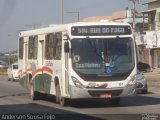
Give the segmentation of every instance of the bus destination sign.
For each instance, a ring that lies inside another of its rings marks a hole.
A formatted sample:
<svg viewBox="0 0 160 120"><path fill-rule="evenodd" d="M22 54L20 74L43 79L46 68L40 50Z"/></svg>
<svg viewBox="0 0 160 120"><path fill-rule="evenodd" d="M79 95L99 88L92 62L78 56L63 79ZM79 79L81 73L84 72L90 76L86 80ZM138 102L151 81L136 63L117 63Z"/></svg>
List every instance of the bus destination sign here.
<svg viewBox="0 0 160 120"><path fill-rule="evenodd" d="M130 26L110 25L104 25L106 26L102 25L104 26L100 25L102 26L75 26L71 28L71 35L76 36L99 36L112 35L110 36L115 35L128 35L132 34L131 28Z"/></svg>

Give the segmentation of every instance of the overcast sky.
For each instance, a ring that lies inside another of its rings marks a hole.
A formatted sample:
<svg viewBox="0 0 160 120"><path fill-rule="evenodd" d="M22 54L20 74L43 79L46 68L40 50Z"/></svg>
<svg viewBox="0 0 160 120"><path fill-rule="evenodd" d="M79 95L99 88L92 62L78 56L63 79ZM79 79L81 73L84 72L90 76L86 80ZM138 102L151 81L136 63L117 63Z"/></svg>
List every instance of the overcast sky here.
<svg viewBox="0 0 160 120"><path fill-rule="evenodd" d="M35 27L44 27L49 25L50 24L60 24L61 22L61 0L0 0L0 52L2 52L16 50L18 45L18 34L19 30L33 29L33 25L35 25ZM75 22L77 21L77 14L70 14L66 12L72 12L79 11L80 13L80 20L87 17L92 16L109 16L114 12L125 10L127 6L130 10L132 7L132 3L128 0L64 0L64 23ZM141 4L149 0L141 0L139 4L135 5L139 12L147 8L147 6Z"/></svg>

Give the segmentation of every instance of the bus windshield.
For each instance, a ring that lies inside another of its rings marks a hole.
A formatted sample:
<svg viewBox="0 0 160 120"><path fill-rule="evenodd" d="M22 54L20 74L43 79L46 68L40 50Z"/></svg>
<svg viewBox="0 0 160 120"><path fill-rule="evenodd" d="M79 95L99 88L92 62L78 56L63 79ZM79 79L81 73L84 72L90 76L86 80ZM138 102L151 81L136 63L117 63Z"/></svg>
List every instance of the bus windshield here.
<svg viewBox="0 0 160 120"><path fill-rule="evenodd" d="M116 37L118 38L76 38L71 40L72 50L71 56L72 58L72 66L75 71L81 76L108 76L125 75L130 73L134 67L135 62L134 61L134 47L133 49L134 43L132 39L133 38L122 38Z"/></svg>

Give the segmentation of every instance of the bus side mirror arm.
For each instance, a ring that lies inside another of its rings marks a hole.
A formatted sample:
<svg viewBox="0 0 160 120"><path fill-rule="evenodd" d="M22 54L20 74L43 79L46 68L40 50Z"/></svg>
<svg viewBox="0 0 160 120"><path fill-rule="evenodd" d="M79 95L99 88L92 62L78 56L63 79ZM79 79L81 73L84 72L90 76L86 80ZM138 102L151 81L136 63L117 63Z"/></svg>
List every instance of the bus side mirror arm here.
<svg viewBox="0 0 160 120"><path fill-rule="evenodd" d="M63 36L63 40L67 40L65 41L70 40L69 35L68 34L64 34Z"/></svg>

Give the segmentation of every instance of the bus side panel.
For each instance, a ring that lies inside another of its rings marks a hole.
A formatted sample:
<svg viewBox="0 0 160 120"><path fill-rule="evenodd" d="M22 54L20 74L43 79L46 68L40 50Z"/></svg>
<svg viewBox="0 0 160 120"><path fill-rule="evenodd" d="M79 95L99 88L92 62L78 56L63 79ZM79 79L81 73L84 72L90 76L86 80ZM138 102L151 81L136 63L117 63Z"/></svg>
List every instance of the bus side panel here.
<svg viewBox="0 0 160 120"><path fill-rule="evenodd" d="M38 74L35 76L34 77L32 80L32 83L34 87L34 90L40 92L44 93L45 89L44 91L44 83L43 78L43 74Z"/></svg>
<svg viewBox="0 0 160 120"><path fill-rule="evenodd" d="M24 87L28 89L29 89L29 82L28 81L29 75L26 75L21 78L20 79L19 83Z"/></svg>
<svg viewBox="0 0 160 120"><path fill-rule="evenodd" d="M44 83L44 87L45 93L50 94L51 92L51 79L52 79L51 75L47 74L48 73L43 73Z"/></svg>
<svg viewBox="0 0 160 120"><path fill-rule="evenodd" d="M43 68L39 68L34 71L36 72L33 72L34 74L32 78L32 83L34 87L34 90L42 93L50 94L51 84L51 80L52 78L51 73L52 75L52 70L48 67L41 67Z"/></svg>
<svg viewBox="0 0 160 120"><path fill-rule="evenodd" d="M22 86L26 88L29 88L29 82L28 84L29 80L29 74L27 74L27 69L26 64L28 60L27 56L28 58L28 37L23 37L23 41L21 45L20 44L20 39L19 42L19 51L20 49L20 47L24 47L21 49L23 50L18 52L20 53L18 54L22 54L21 57L21 59L20 57L18 61L19 73L19 77L20 77L19 81Z"/></svg>

